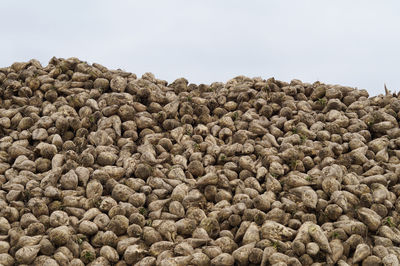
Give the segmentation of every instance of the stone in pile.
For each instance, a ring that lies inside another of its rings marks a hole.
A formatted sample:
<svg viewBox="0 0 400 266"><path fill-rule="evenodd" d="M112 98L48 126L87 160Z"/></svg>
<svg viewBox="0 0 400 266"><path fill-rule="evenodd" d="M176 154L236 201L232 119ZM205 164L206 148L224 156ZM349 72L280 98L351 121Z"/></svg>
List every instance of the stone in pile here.
<svg viewBox="0 0 400 266"><path fill-rule="evenodd" d="M399 177L400 171L400 99L395 95L388 94L369 98L367 91L338 85L310 84L294 80L288 83L272 79L237 77L224 83L194 85L182 77L170 84L147 73L141 77L119 70L110 70L98 64L90 65L75 58L65 59L53 58L45 68L35 60L0 69L0 265L6 265L170 265L399 265L400 253Z"/></svg>

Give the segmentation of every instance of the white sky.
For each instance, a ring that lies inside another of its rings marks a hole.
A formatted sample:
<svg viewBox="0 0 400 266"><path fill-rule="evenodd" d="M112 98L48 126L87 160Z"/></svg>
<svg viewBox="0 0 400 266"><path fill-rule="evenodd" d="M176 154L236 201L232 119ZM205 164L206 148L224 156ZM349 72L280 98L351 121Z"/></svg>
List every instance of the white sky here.
<svg viewBox="0 0 400 266"><path fill-rule="evenodd" d="M0 39L0 67L8 66L17 61L27 61L32 58L36 58L46 65L52 56L67 58L73 56L90 63L96 62L112 69L120 68L141 75L146 72L152 72L159 78L172 82L175 78L184 77L194 83L210 83L216 81L225 81L238 75L270 77L286 81L296 78L306 82L321 81L325 83L346 85L367 89L372 96L383 92L383 83L392 91L399 91L400 85L399 64L400 54L400 1L338 0L250 0L246 1L230 0L152 0L140 1L106 0L32 1L1 0L0 5L1 34Z"/></svg>

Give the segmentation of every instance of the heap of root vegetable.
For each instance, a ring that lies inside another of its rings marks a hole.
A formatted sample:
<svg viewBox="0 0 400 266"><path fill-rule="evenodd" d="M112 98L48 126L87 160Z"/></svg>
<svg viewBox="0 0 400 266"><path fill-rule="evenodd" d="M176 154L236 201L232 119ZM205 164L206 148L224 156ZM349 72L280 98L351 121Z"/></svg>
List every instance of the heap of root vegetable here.
<svg viewBox="0 0 400 266"><path fill-rule="evenodd" d="M399 265L400 251L400 186L398 182L400 171L400 99L391 93L370 98L366 91L338 85L328 85L318 82L311 84L295 80L288 83L272 79L237 77L225 83L190 84L183 77L169 84L147 72L141 77L119 70L110 70L99 64L89 64L75 58L65 59L53 58L45 68L35 60L0 69L0 265L6 265L174 265L326 265Z"/></svg>

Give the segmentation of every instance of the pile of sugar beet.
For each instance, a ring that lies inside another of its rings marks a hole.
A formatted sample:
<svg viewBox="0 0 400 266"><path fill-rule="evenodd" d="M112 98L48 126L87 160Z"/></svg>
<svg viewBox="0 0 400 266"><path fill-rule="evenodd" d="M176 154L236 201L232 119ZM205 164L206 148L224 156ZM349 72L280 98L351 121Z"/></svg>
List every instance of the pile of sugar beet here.
<svg viewBox="0 0 400 266"><path fill-rule="evenodd" d="M45 68L36 60L0 68L0 265L162 265L342 265L399 265L400 255L400 127L400 99L391 92L371 98L365 90L316 82L312 84L294 80L289 83L276 80L239 76L224 83L190 84L183 77L169 84L148 72L139 77L121 70L110 70L99 64L89 64L76 58L62 59L53 57Z"/></svg>

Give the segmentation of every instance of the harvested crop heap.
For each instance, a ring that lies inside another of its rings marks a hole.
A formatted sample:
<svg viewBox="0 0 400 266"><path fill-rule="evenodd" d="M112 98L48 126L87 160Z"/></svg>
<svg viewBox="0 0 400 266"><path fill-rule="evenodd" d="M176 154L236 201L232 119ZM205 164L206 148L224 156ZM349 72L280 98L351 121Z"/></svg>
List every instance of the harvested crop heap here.
<svg viewBox="0 0 400 266"><path fill-rule="evenodd" d="M53 58L45 68L36 60L0 69L0 264L69 265L289 265L319 265L323 263L343 265L397 265L400 257L399 203L400 143L400 99L390 94L369 98L367 91L341 86L303 83L297 80L287 83L271 79L237 77L225 83L195 85L182 78L170 84L147 73L140 78L120 70L111 71L98 64L90 65L75 58L65 59Z"/></svg>

